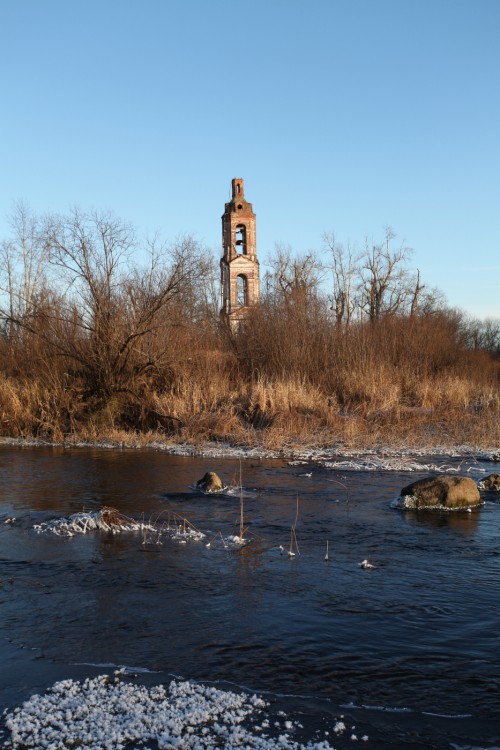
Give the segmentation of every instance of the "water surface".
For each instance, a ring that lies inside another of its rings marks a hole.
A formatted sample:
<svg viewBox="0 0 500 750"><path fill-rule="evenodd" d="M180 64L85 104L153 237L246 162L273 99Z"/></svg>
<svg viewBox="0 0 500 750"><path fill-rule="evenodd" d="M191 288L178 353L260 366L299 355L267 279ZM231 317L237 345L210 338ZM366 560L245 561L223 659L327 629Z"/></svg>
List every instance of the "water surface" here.
<svg viewBox="0 0 500 750"><path fill-rule="evenodd" d="M239 532L239 495L210 497L194 494L188 487L207 470L216 470L227 483L239 482L240 461L176 457L153 451L0 447L0 655L5 666L0 677L0 705L10 707L61 678L78 678L122 664L149 670L148 681L167 681L170 675L239 686L274 696L275 702L304 716L305 734L322 737L333 717L347 716L368 739L367 748L490 747L500 744L500 502L492 495L481 509L470 513L434 514L395 511L389 504L403 486L427 473L403 472L336 472L317 464L291 466L285 461L244 461L241 466L248 545L241 550L203 542L144 544L141 532L116 535L99 532L66 538L32 530L37 522L112 505L127 515L148 519L174 512L186 518L211 539ZM280 554L280 545L288 549L298 505L297 539L301 555ZM353 746L350 738L335 739L335 747ZM358 563L367 558L377 567L364 571ZM17 523L5 525L3 520L14 515ZM500 471L499 465L489 464L487 472ZM329 560L324 559L328 540Z"/></svg>

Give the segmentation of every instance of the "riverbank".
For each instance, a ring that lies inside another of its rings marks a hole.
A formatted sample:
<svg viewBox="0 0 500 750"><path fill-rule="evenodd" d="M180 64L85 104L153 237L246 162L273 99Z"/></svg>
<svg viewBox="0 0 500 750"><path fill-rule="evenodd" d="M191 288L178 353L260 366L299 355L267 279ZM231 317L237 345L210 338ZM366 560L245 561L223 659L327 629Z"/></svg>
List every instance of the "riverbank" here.
<svg viewBox="0 0 500 750"><path fill-rule="evenodd" d="M50 441L42 439L28 439L0 437L0 445L25 447L48 446L66 449L88 448L134 450L146 449L165 452L170 455L204 457L208 459L218 459L233 458L245 460L254 459L285 459L290 463L299 465L313 460L323 463L336 460L338 468L345 470L351 469L380 470L412 470L414 459L421 457L449 458L488 461L498 461L500 457L500 443L487 446L470 444L423 444L419 446L404 444L398 447L380 443L369 447L334 443L329 446L286 444L281 449L271 449L262 444L258 445L236 445L229 442L216 442L210 441L181 443L170 441L155 433L139 436L127 433L115 433L94 441L83 440L75 436L60 442Z"/></svg>

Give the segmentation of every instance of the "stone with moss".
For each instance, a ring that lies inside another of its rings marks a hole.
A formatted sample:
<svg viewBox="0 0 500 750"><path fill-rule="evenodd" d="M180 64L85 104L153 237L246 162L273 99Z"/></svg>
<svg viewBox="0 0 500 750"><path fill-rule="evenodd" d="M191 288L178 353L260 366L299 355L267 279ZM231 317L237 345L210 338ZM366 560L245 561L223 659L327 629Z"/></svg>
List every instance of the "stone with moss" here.
<svg viewBox="0 0 500 750"><path fill-rule="evenodd" d="M424 510L422 509L452 510L468 509L483 504L477 485L471 477L439 475L418 480L408 485L401 490L398 506L407 509Z"/></svg>
<svg viewBox="0 0 500 750"><path fill-rule="evenodd" d="M196 483L196 487L202 491L206 493L214 493L223 491L225 488L219 476L215 472L206 472L204 476Z"/></svg>

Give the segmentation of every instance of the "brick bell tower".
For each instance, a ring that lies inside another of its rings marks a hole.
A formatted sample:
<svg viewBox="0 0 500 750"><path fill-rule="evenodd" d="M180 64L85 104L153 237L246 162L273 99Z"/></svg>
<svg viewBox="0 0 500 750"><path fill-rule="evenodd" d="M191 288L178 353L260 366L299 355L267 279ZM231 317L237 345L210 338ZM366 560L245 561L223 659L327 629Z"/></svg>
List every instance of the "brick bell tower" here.
<svg viewBox="0 0 500 750"><path fill-rule="evenodd" d="M244 180L236 177L232 182L232 200L225 204L225 211L222 218L223 255L220 262L221 270L221 285L222 303L221 316L225 318L234 329L238 324L244 318L250 307L259 303L259 264L256 253L256 218L251 205L244 197Z"/></svg>

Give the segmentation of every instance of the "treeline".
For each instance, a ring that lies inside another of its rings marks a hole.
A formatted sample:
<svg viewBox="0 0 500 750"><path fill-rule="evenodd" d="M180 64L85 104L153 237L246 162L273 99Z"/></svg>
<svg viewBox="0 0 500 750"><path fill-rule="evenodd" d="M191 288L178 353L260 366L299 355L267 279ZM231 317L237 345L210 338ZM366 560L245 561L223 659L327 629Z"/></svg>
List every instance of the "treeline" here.
<svg viewBox="0 0 500 750"><path fill-rule="evenodd" d="M438 289L430 289L408 265L410 253L388 229L381 243L366 242L359 252L326 233L321 254L294 255L289 248L277 245L262 280L262 304L250 310L246 323L233 331L219 316L220 299L216 258L190 235L166 245L157 237L141 242L132 227L110 214L74 210L68 214L37 217L20 203L11 216L11 235L0 244L0 435L16 437L39 437L53 440L108 439L132 442L154 440L161 435L184 441L222 440L280 448L302 443L327 444L341 440L363 444L401 441L434 444L470 442L493 444L499 440L500 320L477 321L447 307Z"/></svg>

